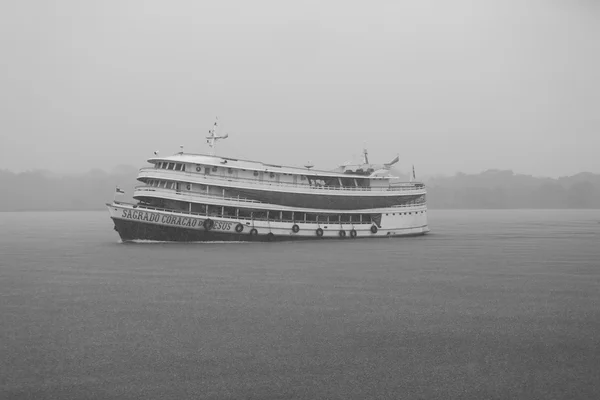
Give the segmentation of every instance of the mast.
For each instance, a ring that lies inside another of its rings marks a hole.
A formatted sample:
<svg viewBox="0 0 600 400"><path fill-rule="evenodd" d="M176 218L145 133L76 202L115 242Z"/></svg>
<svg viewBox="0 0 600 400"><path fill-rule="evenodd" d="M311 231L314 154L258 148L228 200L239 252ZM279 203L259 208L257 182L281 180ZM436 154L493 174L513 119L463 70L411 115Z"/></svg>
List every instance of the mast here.
<svg viewBox="0 0 600 400"><path fill-rule="evenodd" d="M209 131L209 136L206 137L207 141L207 142L211 148L211 155L214 156L215 154L215 150L216 142L220 139L224 139L228 137L228 133L222 136L218 136L215 134L217 126L218 126L218 118L217 116L213 126Z"/></svg>

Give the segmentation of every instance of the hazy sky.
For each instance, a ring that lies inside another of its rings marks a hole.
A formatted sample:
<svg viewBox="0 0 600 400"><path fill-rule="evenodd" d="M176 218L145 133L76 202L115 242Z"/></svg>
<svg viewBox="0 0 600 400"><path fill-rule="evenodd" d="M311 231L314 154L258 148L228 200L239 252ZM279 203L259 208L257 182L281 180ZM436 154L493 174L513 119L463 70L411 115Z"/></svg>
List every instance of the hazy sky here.
<svg viewBox="0 0 600 400"><path fill-rule="evenodd" d="M308 160L321 167L333 167L359 154L366 141L372 161L386 162L400 152L400 169L406 170L414 163L418 174L474 172L495 168L542 176L564 176L583 171L600 172L600 0L394 0L382 1L138 0L7 0L0 2L0 167L18 171L41 168L55 171L109 169L121 163L142 166L155 149L169 155L185 145L185 151L208 152L204 137L217 115L230 138L218 144L218 154L302 165Z"/></svg>

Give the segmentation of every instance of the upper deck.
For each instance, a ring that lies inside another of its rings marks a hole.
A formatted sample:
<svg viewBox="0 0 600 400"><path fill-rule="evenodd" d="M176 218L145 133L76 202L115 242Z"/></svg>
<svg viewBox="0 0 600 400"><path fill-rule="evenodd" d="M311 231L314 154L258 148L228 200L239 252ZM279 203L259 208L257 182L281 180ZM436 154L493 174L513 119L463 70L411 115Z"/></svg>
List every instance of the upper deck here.
<svg viewBox="0 0 600 400"><path fill-rule="evenodd" d="M217 167L226 167L239 170L263 172L302 176L321 178L325 177L330 178L352 178L363 179L367 178L377 180L398 178L391 175L388 170L381 169L369 175L361 174L355 174L332 171L320 170L311 168L279 165L247 160L201 154L178 153L171 156L163 157L156 157L148 159L149 163L156 164L162 162L167 162L206 165Z"/></svg>
<svg viewBox="0 0 600 400"><path fill-rule="evenodd" d="M183 175L199 183L196 179L208 179L216 184L220 181L227 186L252 184L252 186L278 187L283 190L295 188L302 189L357 191L401 191L424 190L424 184L415 182L391 182L395 178L388 169L381 169L365 174L346 173L335 171L328 171L278 165L246 160L242 160L225 157L180 153L172 156L151 158L147 161L155 166L141 169L138 179L151 178L159 178L176 180Z"/></svg>

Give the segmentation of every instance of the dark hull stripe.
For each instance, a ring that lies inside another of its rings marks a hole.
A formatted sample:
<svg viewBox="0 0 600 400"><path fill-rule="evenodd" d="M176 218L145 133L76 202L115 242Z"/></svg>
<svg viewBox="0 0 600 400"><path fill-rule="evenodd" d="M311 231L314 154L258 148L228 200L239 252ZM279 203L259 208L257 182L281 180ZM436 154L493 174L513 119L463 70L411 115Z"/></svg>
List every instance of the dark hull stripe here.
<svg viewBox="0 0 600 400"><path fill-rule="evenodd" d="M293 193L257 190L241 189L232 189L230 188L226 190L228 196L234 198L238 196L260 201L266 203L295 207L323 209L358 210L364 209L385 208L397 205L405 204L416 199L422 195L392 195L368 196L349 196L342 193L338 194L324 193L315 194Z"/></svg>
<svg viewBox="0 0 600 400"><path fill-rule="evenodd" d="M123 242L137 240L165 241L182 242L239 241L254 241L258 242L279 241L318 240L327 239L346 240L353 240L348 236L344 239L337 237L328 237L324 238L295 236L272 236L261 234L251 237L247 231L240 234L233 232L207 231L180 227L165 226L134 221L112 218L116 229ZM421 236L426 233L416 233L418 234L397 235L393 237ZM392 236L374 236L367 237L370 238L384 238ZM357 239L368 238L366 237L361 237Z"/></svg>

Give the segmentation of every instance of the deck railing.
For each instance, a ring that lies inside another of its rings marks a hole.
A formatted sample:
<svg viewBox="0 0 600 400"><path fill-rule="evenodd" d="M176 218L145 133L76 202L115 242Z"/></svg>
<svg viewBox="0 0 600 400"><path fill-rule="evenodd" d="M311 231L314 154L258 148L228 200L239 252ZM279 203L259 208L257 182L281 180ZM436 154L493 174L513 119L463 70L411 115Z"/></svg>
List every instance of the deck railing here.
<svg viewBox="0 0 600 400"><path fill-rule="evenodd" d="M221 200L225 200L238 202L255 203L263 203L263 202L256 200L238 197L233 197L221 196L212 194L208 194L204 192L185 190L184 191L180 190L164 188L143 185L134 187L135 192L136 191L161 192L170 194L174 194L173 193L198 199L198 197L206 197Z"/></svg>
<svg viewBox="0 0 600 400"><path fill-rule="evenodd" d="M134 196L139 192L146 192L171 195L177 195L178 199L187 201L193 203L198 203L205 199L216 200L221 201L225 200L234 203L246 203L258 205L262 205L272 207L277 207L277 204L269 204L256 200L238 197L229 197L212 194L208 194L204 192L200 192L162 188L150 186L136 186L135 189ZM395 207L393 208L401 207L401 208L425 205L427 201L416 199L408 203L383 208ZM324 210L319 210L309 211L297 211L300 212L319 212L328 213ZM357 212L348 210L348 213L355 213ZM287 210L272 210L275 211L289 211ZM235 207L235 205L231 205L228 207Z"/></svg>
<svg viewBox="0 0 600 400"><path fill-rule="evenodd" d="M403 184L391 185L384 187L349 187L323 186L304 184L285 182L272 181L267 179L260 180L256 179L233 177L229 178L215 175L206 175L199 173L185 171L167 170L150 167L140 168L140 173L158 173L166 179L174 180L175 176L183 176L192 178L192 183L202 183L199 181L234 182L238 182L245 183L249 185L260 186L273 186L290 187L318 191L332 191L351 192L355 191L362 192L401 192L424 191L425 187L418 187L411 184L408 186L403 186Z"/></svg>

